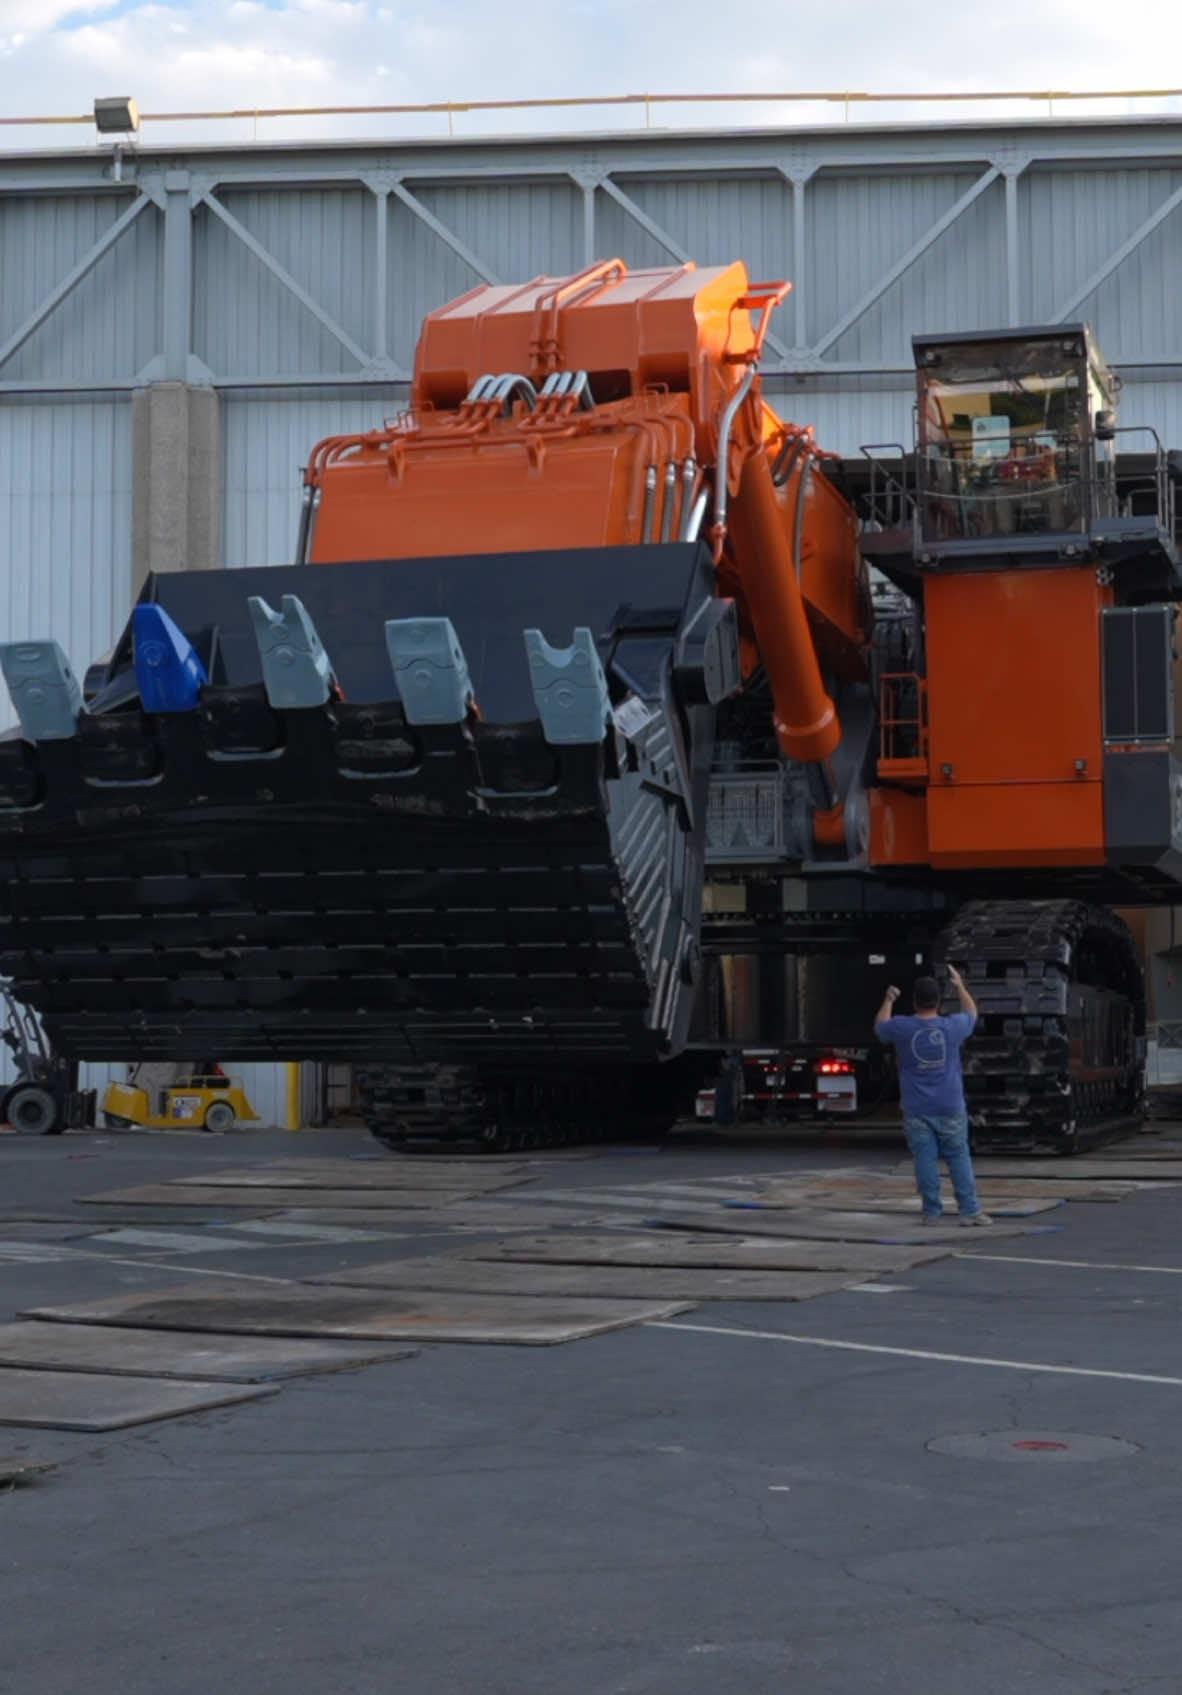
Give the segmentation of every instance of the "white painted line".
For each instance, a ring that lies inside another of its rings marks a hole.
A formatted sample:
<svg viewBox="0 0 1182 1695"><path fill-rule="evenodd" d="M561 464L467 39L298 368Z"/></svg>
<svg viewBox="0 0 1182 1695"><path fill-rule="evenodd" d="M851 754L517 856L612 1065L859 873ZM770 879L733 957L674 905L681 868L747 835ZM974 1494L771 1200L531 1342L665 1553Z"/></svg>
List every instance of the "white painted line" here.
<svg viewBox="0 0 1182 1695"><path fill-rule="evenodd" d="M237 1270L223 1270L196 1266L191 1264L177 1265L146 1258L128 1259L105 1254L86 1256L108 1264L128 1266L143 1271L175 1271L187 1277L206 1276L241 1281L256 1281L290 1287L299 1280L260 1274L252 1274Z"/></svg>
<svg viewBox="0 0 1182 1695"><path fill-rule="evenodd" d="M970 1253L955 1256L967 1260L980 1260L1001 1263L1011 1263L1083 1269L1112 1270L1182 1276L1182 1267L1172 1267L1112 1262L1093 1262L1041 1257Z"/></svg>
<svg viewBox="0 0 1182 1695"><path fill-rule="evenodd" d="M0 1262L15 1264L54 1263L80 1257L91 1257L85 1251L66 1246L60 1243L5 1241L0 1243Z"/></svg>
<svg viewBox="0 0 1182 1695"><path fill-rule="evenodd" d="M291 1239L292 1246L304 1243L311 1245L336 1244L405 1239L405 1232L389 1233L349 1227L323 1226L272 1220L244 1222L222 1226L239 1232L269 1238ZM251 1243L229 1244L241 1246L263 1246L267 1243Z"/></svg>
<svg viewBox="0 0 1182 1695"><path fill-rule="evenodd" d="M177 1231L127 1228L105 1232L89 1239L95 1243L139 1248L158 1249L185 1254L196 1253L201 1254L228 1251L247 1251L256 1250L268 1244L255 1241L245 1241L208 1234L203 1236Z"/></svg>
<svg viewBox="0 0 1182 1695"><path fill-rule="evenodd" d="M1169 1376L973 1356L848 1341L796 1334L686 1323L671 1321L648 1321L645 1327L777 1341L837 1350L910 1358L920 1360L1015 1370L1024 1372L1063 1375L1182 1387L1182 1377Z"/></svg>
<svg viewBox="0 0 1182 1695"><path fill-rule="evenodd" d="M106 1253L92 1252L80 1249L68 1249L70 1259L78 1260L85 1259L107 1265L131 1267L143 1271L175 1271L186 1276L206 1276L289 1285L297 1279L245 1273L239 1270L220 1270L196 1266L192 1264L178 1265L143 1256L133 1259ZM32 1264L26 1255L19 1263ZM50 1263L42 1257L37 1263ZM64 1257L59 1249L58 1257Z"/></svg>
<svg viewBox="0 0 1182 1695"><path fill-rule="evenodd" d="M883 1294L899 1292L909 1292L913 1286L899 1285L884 1283L855 1283L847 1286L846 1292L861 1292L875 1294ZM768 1241L775 1242L773 1237Z"/></svg>
<svg viewBox="0 0 1182 1695"><path fill-rule="evenodd" d="M659 1190L648 1193L607 1190L537 1191L528 1197L532 1201L553 1202L599 1208L624 1208L651 1211L658 1210L685 1211L687 1200L661 1199ZM540 1220L545 1215L539 1212Z"/></svg>

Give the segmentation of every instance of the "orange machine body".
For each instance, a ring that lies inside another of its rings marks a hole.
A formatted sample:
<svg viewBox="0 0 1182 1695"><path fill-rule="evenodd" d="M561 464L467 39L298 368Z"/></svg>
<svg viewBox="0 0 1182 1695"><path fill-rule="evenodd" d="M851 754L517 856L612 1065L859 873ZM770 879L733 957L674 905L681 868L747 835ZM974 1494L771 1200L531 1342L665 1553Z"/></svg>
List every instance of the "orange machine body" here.
<svg viewBox="0 0 1182 1695"><path fill-rule="evenodd" d="M842 734L822 672L847 677L865 672L866 595L855 514L842 496L813 470L820 455L810 431L785 426L763 403L754 370L771 308L787 293L787 284L751 284L743 265L630 272L618 261L606 261L575 277L476 289L427 318L418 347L411 410L384 430L320 443L306 474L320 501L308 556L312 563L485 554L674 542L688 535L705 483L726 484L734 526L713 532L720 593L737 602L745 674L764 664L771 684L781 748L790 757L821 761L832 753ZM583 373L588 387L546 391L546 378ZM788 470L778 486L770 468L782 454Z"/></svg>
<svg viewBox="0 0 1182 1695"><path fill-rule="evenodd" d="M872 863L881 867L927 863L937 871L1102 866L1105 862L1100 614L1114 599L1093 563L1070 568L1030 568L930 575L925 584L926 728L923 756L873 796Z"/></svg>
<svg viewBox="0 0 1182 1695"><path fill-rule="evenodd" d="M762 397L755 369L770 313L788 285L750 283L743 265L634 271L611 259L570 278L477 288L427 317L419 340L410 410L382 429L319 443L306 473L318 507L307 556L312 563L474 555L496 555L674 542L690 534L709 493L718 594L737 604L743 676L767 672L780 755L824 769L814 826L818 845L843 851L842 808L826 784L844 732L834 696L870 677L868 596L856 515L823 470L812 430L781 422ZM1105 857L1099 639L1101 611L1113 601L1092 563L1073 567L931 571L923 581L925 678L916 684L923 707L919 746L902 762L883 757L869 788L869 866L878 869L949 871L1100 866Z"/></svg>

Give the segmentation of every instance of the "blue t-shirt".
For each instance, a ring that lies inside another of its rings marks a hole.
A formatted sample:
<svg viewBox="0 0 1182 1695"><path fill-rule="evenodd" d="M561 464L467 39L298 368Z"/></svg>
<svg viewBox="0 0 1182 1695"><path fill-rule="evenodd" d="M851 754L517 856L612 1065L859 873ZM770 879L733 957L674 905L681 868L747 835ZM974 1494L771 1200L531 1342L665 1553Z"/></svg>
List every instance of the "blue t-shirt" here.
<svg viewBox="0 0 1182 1695"><path fill-rule="evenodd" d="M976 1017L967 1011L949 1015L924 1018L912 1015L895 1016L877 1023L874 1029L879 1039L896 1047L904 1116L957 1116L966 1113L959 1048L975 1029Z"/></svg>

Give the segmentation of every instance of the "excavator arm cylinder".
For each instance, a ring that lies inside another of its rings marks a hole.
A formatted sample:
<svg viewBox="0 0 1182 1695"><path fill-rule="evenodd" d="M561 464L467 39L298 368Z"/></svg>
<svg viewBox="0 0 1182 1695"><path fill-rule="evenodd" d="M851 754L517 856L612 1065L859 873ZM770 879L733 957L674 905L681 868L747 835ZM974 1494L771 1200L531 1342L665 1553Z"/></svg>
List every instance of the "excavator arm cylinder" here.
<svg viewBox="0 0 1182 1695"><path fill-rule="evenodd" d="M735 564L773 697L775 730L779 747L786 757L810 763L825 761L841 741L841 724L823 681L801 591L792 546L776 494L766 453L757 450L745 458L738 492L730 509L730 530Z"/></svg>

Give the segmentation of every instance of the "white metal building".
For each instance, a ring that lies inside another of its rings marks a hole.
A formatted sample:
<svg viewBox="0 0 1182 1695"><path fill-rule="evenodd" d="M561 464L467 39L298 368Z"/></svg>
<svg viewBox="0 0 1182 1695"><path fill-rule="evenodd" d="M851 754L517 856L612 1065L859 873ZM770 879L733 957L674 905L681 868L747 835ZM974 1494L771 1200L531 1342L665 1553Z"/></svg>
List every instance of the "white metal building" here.
<svg viewBox="0 0 1182 1695"><path fill-rule="evenodd" d="M0 158L0 627L8 637L56 635L78 669L107 647L127 616L135 571L191 563L254 565L289 561L294 546L300 466L320 435L371 425L403 403L421 315L476 282L568 273L594 258L618 255L634 265L744 258L755 277L792 277L795 290L769 338L768 380L785 415L815 425L823 444L843 453L911 436L910 334L1087 317L1125 382L1121 422L1152 424L1169 444L1182 438L1182 122L1141 120L499 140L136 150L117 161L104 149ZM135 401L163 383L217 398L205 433L148 464ZM175 487L204 504L211 558L184 558L184 525L149 534L134 513ZM282 1116L280 1068L257 1068L250 1080L265 1116Z"/></svg>

